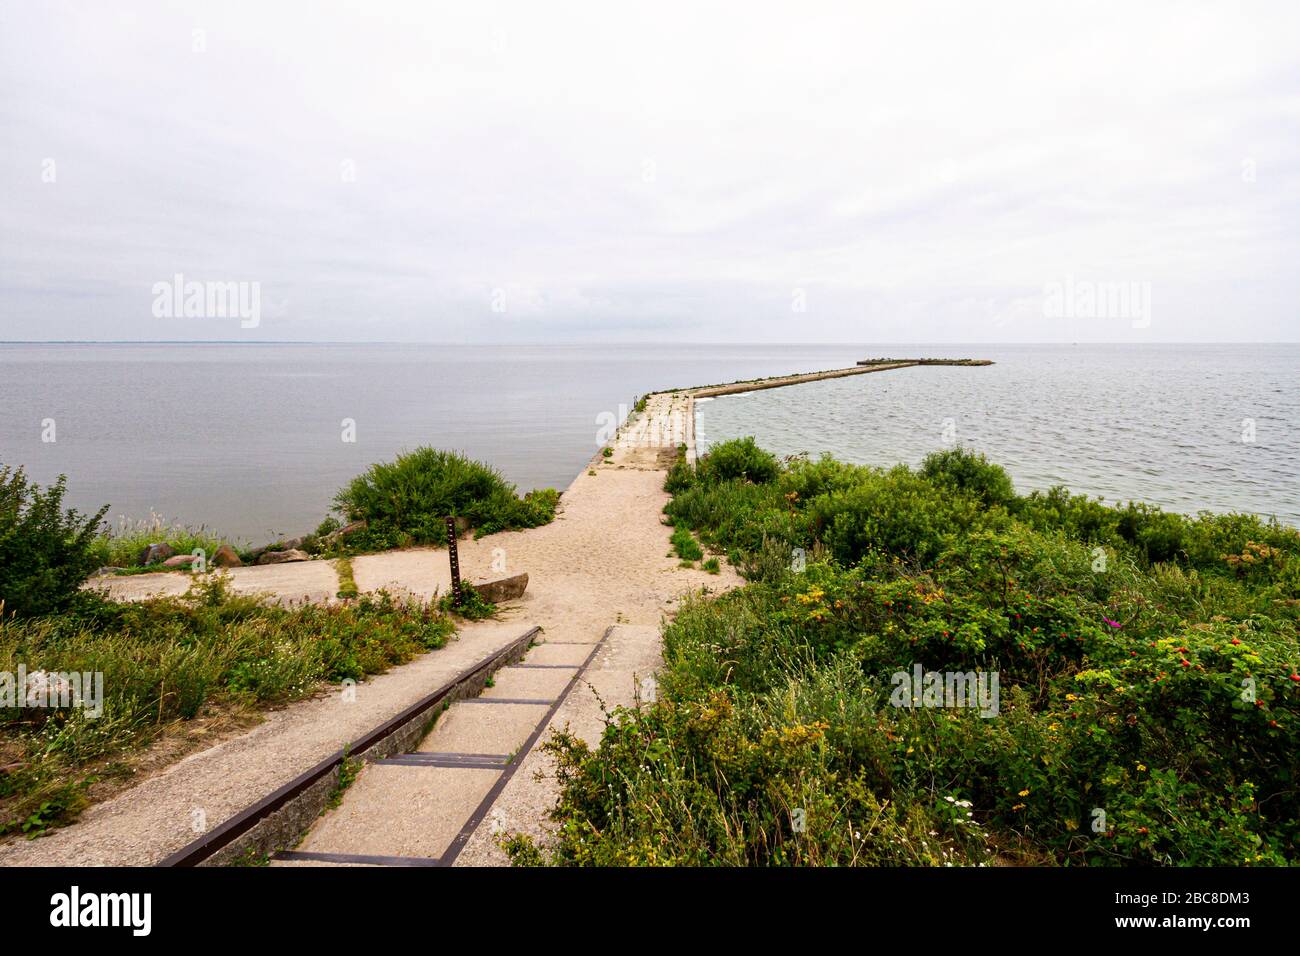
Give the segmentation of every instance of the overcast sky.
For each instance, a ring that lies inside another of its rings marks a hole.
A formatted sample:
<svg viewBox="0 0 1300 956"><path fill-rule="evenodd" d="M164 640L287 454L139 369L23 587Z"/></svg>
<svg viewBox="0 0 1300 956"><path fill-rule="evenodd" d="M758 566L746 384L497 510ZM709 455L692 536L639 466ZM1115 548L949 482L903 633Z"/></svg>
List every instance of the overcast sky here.
<svg viewBox="0 0 1300 956"><path fill-rule="evenodd" d="M40 3L0 0L0 339L162 339L594 342L619 340L969 342L1042 341L1296 341L1300 332L1300 3L873 4L533 3ZM187 280L258 282L260 321L155 316L155 283ZM1150 294L1149 318L1048 314L1047 292L1068 278L1074 283L1133 283Z"/></svg>

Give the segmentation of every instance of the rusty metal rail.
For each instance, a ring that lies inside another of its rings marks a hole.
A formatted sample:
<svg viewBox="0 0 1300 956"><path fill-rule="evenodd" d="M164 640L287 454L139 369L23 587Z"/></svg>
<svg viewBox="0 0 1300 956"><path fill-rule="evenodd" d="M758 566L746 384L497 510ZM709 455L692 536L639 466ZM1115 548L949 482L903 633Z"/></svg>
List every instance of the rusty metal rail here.
<svg viewBox="0 0 1300 956"><path fill-rule="evenodd" d="M294 809L299 815L313 820L328 801L330 791L345 758L378 759L403 750L408 736L422 733L422 723L436 708L459 699L459 695L476 692L491 673L523 656L542 628L534 627L491 656L468 669L370 732L293 779L262 799L157 863L157 867L184 867L201 865L220 855L224 861L232 854L251 851L269 852L280 847L261 845L271 838L259 840L253 830ZM294 806L306 802L309 806Z"/></svg>

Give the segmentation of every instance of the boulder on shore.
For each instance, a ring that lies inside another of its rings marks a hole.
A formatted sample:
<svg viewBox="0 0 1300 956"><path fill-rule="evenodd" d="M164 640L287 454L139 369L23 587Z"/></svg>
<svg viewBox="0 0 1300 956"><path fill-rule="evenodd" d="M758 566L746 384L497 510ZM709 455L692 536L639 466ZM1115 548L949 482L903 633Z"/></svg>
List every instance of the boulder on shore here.
<svg viewBox="0 0 1300 956"><path fill-rule="evenodd" d="M163 566L167 568L173 568L188 567L197 560L196 556L192 554L178 554L163 561Z"/></svg>
<svg viewBox="0 0 1300 956"><path fill-rule="evenodd" d="M242 566L242 562L237 553L230 545L221 545L213 554L211 558L211 562L214 566L221 567L238 567Z"/></svg>
<svg viewBox="0 0 1300 956"><path fill-rule="evenodd" d="M469 584L482 599L490 603L497 604L522 597L528 584L528 574L524 572L518 574L496 578L488 581Z"/></svg>
<svg viewBox="0 0 1300 956"><path fill-rule="evenodd" d="M175 549L165 542L149 544L142 552L139 561L142 566L163 562L176 554Z"/></svg>
<svg viewBox="0 0 1300 956"><path fill-rule="evenodd" d="M297 549L285 549L287 550L266 551L257 558L256 564L261 565L286 563L310 560L310 556L304 551Z"/></svg>
<svg viewBox="0 0 1300 956"><path fill-rule="evenodd" d="M274 563L279 562L262 562L262 557L273 551L283 552L300 549L303 543L303 537L296 537L288 539L282 539L270 544L253 549L249 552L249 559L251 564Z"/></svg>
<svg viewBox="0 0 1300 956"><path fill-rule="evenodd" d="M347 524L327 535L323 540L326 545L332 545L342 539L349 535L367 528L368 524L366 520L362 519Z"/></svg>

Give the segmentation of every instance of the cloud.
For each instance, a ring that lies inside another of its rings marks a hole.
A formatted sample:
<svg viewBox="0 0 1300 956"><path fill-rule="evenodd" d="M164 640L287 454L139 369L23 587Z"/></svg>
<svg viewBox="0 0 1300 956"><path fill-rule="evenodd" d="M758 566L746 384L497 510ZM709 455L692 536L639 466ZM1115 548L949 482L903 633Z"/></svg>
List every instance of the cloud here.
<svg viewBox="0 0 1300 956"><path fill-rule="evenodd" d="M208 339L480 341L614 341L671 336L688 341L1079 341L1294 340L1300 193L1298 7L1283 3L1190 8L1181 4L1005 4L991 11L958 3L889 6L661 4L626 9L599 4L131 4L125 11L82 4L28 4L0 3L0 209L0 339ZM255 330L213 319L161 320L151 315L151 286L179 272L196 279L259 282L268 308ZM1040 306L1045 285L1068 276L1095 282L1150 282L1154 307L1150 327L1051 321Z"/></svg>

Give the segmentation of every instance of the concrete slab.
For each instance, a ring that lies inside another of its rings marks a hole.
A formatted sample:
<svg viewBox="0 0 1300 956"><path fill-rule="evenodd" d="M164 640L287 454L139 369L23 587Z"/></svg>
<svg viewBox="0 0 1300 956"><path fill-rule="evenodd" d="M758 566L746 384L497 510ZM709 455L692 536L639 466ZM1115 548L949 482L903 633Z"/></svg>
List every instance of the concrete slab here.
<svg viewBox="0 0 1300 956"><path fill-rule="evenodd" d="M511 754L518 750L545 716L548 709L546 705L503 704L455 704L440 716L433 729L417 747L417 751L429 752Z"/></svg>
<svg viewBox="0 0 1300 956"><path fill-rule="evenodd" d="M383 589L391 592L416 594L426 599L449 592L451 581L447 550L419 548L357 557L352 559L354 579L360 591L365 592Z"/></svg>
<svg viewBox="0 0 1300 956"><path fill-rule="evenodd" d="M385 765L367 765L348 791L341 805L323 816L297 849L310 852L346 853L377 856L440 857L496 781L501 770Z"/></svg>
<svg viewBox="0 0 1300 956"><path fill-rule="evenodd" d="M280 603L300 603L305 600L315 603L329 603L337 600L338 578L332 562L327 560L314 560L283 564L232 568L220 573L228 575L231 590L239 594L267 594ZM104 591L111 599L119 601L135 601L158 596L177 596L185 593L197 576L182 572L94 578L85 587Z"/></svg>
<svg viewBox="0 0 1300 956"><path fill-rule="evenodd" d="M535 669L512 667L505 667L498 671L494 679L494 686L483 691L482 698L546 699L554 700L561 694L572 678L576 669Z"/></svg>
<svg viewBox="0 0 1300 956"><path fill-rule="evenodd" d="M592 745L598 744L606 722L602 707L633 706L639 694L645 695L644 678L651 677L661 664L661 643L659 627L644 625L618 625L612 628L599 654L556 711L539 739L539 744L549 739L553 731L566 728ZM523 759L489 813L508 832L522 832L541 840L546 839L549 824L544 812L555 805L558 794L553 758L536 745ZM457 866L502 865L508 862L489 827L480 824L456 861Z"/></svg>
<svg viewBox="0 0 1300 956"><path fill-rule="evenodd" d="M561 644L543 643L537 645L530 650L524 663L539 665L564 665L579 666L584 663L596 645L594 642L590 644Z"/></svg>
<svg viewBox="0 0 1300 956"><path fill-rule="evenodd" d="M241 594L267 593L276 596L281 603L294 602L328 603L337 599L338 577L331 560L314 560L282 564L228 569L232 589Z"/></svg>

